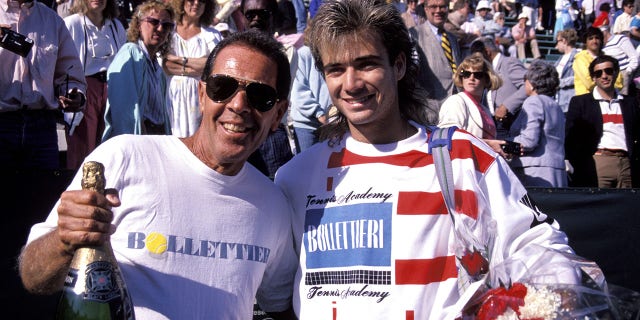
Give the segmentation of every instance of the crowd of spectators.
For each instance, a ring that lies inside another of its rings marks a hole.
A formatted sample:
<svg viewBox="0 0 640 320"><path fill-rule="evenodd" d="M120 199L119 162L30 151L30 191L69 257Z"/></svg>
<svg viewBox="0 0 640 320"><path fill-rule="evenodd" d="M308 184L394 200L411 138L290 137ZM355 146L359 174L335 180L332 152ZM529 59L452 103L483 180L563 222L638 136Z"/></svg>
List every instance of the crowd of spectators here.
<svg viewBox="0 0 640 320"><path fill-rule="evenodd" d="M138 1L102 1L72 0L44 3L21 0L1 0L0 25L36 41L23 58L6 48L0 48L0 56L4 62L0 79L4 90L0 95L0 122L16 130L1 134L14 137L17 131L25 135L10 142L2 142L2 165L8 169L59 168L55 125L64 123L68 148L66 166L74 170L100 142L120 134L169 134L187 138L196 131L201 120L199 77L207 56L226 34L259 28L285 44L291 67L292 85L289 110L280 125L250 161L271 178L277 169L293 155L308 148L318 141L315 130L330 120L331 107L323 77L304 43L304 31L323 1L209 0L177 0L142 4ZM413 57L419 65L418 82L425 91L430 109L424 113L439 114L441 125L456 125L477 135L510 161L524 182L533 186L577 186L572 160L565 161L561 169L556 158L566 159L564 137L573 127L565 125L565 118L580 95L597 96L599 101L606 100L609 109L600 101L603 132L592 156L623 155L630 165L620 169L634 178L632 186L640 185L636 177L640 159L634 150L639 138L637 102L640 77L638 66L640 35L640 10L633 0L613 1L580 1L558 0L554 3L534 0L388 0L401 14L415 45ZM553 179L531 179L529 167L547 165L528 162L531 157L552 161ZM553 35L557 55L545 57L540 51L539 34ZM601 56L611 56L617 63L612 73L595 69L593 63ZM615 93L602 96L599 80L612 76ZM520 143L520 154L504 153L503 146L513 141ZM636 107L620 108L621 98ZM609 134L621 135L613 144ZM593 181L585 186L605 186ZM544 147L552 141L553 148Z"/></svg>

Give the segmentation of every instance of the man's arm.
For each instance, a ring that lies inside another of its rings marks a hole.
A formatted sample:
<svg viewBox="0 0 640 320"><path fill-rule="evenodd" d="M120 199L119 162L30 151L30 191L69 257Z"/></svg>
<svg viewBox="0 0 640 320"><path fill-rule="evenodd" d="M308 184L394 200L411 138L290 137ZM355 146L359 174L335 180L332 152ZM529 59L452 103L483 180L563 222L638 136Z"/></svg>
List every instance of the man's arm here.
<svg viewBox="0 0 640 320"><path fill-rule="evenodd" d="M76 191L67 191L62 194L58 208L58 222L57 228L28 244L22 251L19 261L19 271L25 288L32 293L43 294L50 294L62 289L68 268L74 253L77 248L85 246L103 244L116 229L110 224L114 216L109 208L120 205L119 198L111 191L106 197L94 191L82 190Z"/></svg>

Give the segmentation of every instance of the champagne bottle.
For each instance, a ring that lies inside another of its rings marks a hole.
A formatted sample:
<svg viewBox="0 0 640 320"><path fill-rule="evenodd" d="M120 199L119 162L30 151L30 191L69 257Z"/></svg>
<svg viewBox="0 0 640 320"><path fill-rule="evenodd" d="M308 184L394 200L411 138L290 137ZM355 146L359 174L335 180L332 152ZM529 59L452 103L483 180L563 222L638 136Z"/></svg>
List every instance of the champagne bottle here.
<svg viewBox="0 0 640 320"><path fill-rule="evenodd" d="M77 249L71 262L69 271L65 279L63 292L57 310L56 319L81 319L110 320L114 319L131 320L135 319L132 302L109 241L100 246L82 247ZM81 183L83 189L93 190L104 194L105 185L104 166L98 162L86 162L83 167L83 177Z"/></svg>

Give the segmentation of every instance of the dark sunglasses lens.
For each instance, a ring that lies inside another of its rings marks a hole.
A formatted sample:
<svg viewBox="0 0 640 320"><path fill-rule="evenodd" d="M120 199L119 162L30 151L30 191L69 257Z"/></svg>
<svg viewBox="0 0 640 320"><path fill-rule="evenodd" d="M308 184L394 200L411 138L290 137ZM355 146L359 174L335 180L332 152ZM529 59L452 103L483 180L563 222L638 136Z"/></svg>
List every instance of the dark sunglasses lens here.
<svg viewBox="0 0 640 320"><path fill-rule="evenodd" d="M246 88L247 95L250 106L261 112L266 112L273 108L277 100L277 94L275 90L271 87L267 85L258 83L250 83Z"/></svg>
<svg viewBox="0 0 640 320"><path fill-rule="evenodd" d="M232 96L236 91L238 87L239 83L233 78L224 76L212 76L207 79L207 86L206 90L207 94L213 101L217 102L221 102L226 100Z"/></svg>
<svg viewBox="0 0 640 320"><path fill-rule="evenodd" d="M253 20L256 16L260 19L263 20L268 20L270 16L270 11L265 9L260 9L262 10L249 10L245 12L245 16L249 21Z"/></svg>
<svg viewBox="0 0 640 320"><path fill-rule="evenodd" d="M485 73L480 71L478 72L461 71L461 76L465 79L467 79L471 77L471 75L473 75L475 79L482 79L484 78L486 74Z"/></svg>
<svg viewBox="0 0 640 320"><path fill-rule="evenodd" d="M600 78L603 74L603 72L607 74L608 75L613 75L614 71L613 68L607 68L603 69L594 71L594 74L596 78Z"/></svg>
<svg viewBox="0 0 640 320"><path fill-rule="evenodd" d="M169 30L173 30L174 26L175 26L174 23L170 22L166 22L162 23L162 25L163 29Z"/></svg>

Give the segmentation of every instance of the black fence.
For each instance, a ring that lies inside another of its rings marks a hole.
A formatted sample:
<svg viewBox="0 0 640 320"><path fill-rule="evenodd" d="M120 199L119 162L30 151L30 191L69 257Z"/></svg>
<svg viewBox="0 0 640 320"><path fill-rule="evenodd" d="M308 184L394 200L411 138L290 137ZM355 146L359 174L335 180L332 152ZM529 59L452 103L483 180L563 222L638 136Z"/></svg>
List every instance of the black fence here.
<svg viewBox="0 0 640 320"><path fill-rule="evenodd" d="M528 190L539 208L559 221L562 229L568 234L571 245L579 255L597 262L606 274L609 283L640 291L640 232L640 189L542 189L533 189ZM0 173L2 208L5 221L2 225L2 267L3 289L0 294L0 305L4 306L3 315L5 319L52 319L57 302L58 296L34 296L27 293L22 287L16 268L16 258L29 233L30 226L45 219L50 209L71 180L73 173L69 171L42 171L44 172Z"/></svg>

